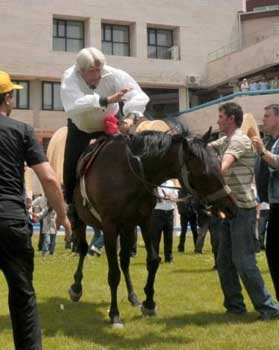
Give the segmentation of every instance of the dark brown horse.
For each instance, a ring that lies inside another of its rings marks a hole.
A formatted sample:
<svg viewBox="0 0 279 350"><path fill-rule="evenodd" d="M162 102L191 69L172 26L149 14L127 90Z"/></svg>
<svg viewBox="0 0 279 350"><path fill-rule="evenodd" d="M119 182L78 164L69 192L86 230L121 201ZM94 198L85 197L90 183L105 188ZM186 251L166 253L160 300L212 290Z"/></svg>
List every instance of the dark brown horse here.
<svg viewBox="0 0 279 350"><path fill-rule="evenodd" d="M201 139L196 138L188 139L182 135L174 135L153 131L148 131L129 137L121 135L110 138L89 169L85 178L86 190L88 201L82 199L80 184L76 186L74 197L74 203L79 216L83 223L75 231L78 238L80 257L77 270L74 276L74 282L69 291L72 300L78 301L82 293L82 273L84 258L87 253L88 246L86 240L86 224L95 226L103 230L106 254L108 262L108 281L111 292L111 301L109 316L114 327L122 326L117 303L117 290L120 279L120 272L117 254L117 237L120 236L120 265L124 275L128 291L128 299L134 307L141 305L134 291L129 272L130 250L136 225L140 226L147 252L147 265L148 275L145 287L146 300L142 304L142 313L147 314L154 314L156 305L153 299L155 275L159 265L160 260L153 247L149 225L152 210L157 202L153 190L167 179L178 178L182 186L192 190L195 194L205 202L213 205L215 211L221 210L230 218L235 212L235 204L226 187L220 171L219 161L214 153L207 145L208 133ZM88 210L91 205L96 209L98 219Z"/></svg>

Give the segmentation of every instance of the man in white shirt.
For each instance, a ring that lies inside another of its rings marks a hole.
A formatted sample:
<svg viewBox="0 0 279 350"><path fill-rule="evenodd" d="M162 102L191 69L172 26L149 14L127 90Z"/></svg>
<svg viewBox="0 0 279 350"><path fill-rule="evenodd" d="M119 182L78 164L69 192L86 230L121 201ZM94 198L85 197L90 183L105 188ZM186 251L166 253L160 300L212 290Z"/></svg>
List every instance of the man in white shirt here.
<svg viewBox="0 0 279 350"><path fill-rule="evenodd" d="M119 102L123 102L124 123L128 129L137 118L143 117L143 113L149 100L148 96L144 93L134 79L127 73L121 70L106 65L105 57L102 52L93 47L82 49L77 56L76 63L64 72L61 84L61 97L63 106L68 116L68 132L65 149L64 170L64 177L65 195L67 203L71 205L73 192L75 186L76 178L75 172L78 159L89 143L92 138L96 139L104 134L104 117L111 115L116 115L119 110Z"/></svg>
<svg viewBox="0 0 279 350"><path fill-rule="evenodd" d="M160 187L158 187L158 193L159 197L166 198L158 201L152 213L151 224L151 232L154 245L156 251L159 255L159 247L161 239L162 233L163 231L164 239L164 255L166 263L173 263L173 256L172 252L173 246L173 232L174 210L175 206L171 199L177 198L178 194L176 189ZM168 180L160 186L166 186L173 187L174 185L173 180Z"/></svg>

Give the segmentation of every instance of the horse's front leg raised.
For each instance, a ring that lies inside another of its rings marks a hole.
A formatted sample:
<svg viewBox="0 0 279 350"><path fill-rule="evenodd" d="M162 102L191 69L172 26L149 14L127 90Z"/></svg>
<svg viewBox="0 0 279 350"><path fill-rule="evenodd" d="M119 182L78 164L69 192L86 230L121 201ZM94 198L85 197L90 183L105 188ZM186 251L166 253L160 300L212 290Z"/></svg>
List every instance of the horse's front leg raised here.
<svg viewBox="0 0 279 350"><path fill-rule="evenodd" d="M115 225L106 223L103 223L103 227L105 247L108 264L108 282L110 287L111 295L111 303L109 313L109 315L113 328L122 328L123 325L120 319L118 306L117 301L117 290L120 280L120 270L118 265L117 248L117 233Z"/></svg>
<svg viewBox="0 0 279 350"><path fill-rule="evenodd" d="M150 230L150 226L149 221L140 225L147 253L147 261L146 261L148 273L147 282L144 289L146 296L146 300L142 304L142 311L143 315L156 315L156 304L153 299L154 295L154 284L156 275L160 262L160 258L156 252L154 247Z"/></svg>
<svg viewBox="0 0 279 350"><path fill-rule="evenodd" d="M130 258L133 241L135 238L135 232L132 231L136 229L132 229L126 232L121 232L120 237L120 244L121 248L120 253L120 264L124 275L127 288L128 292L128 299L131 304L131 305L136 307L141 306L141 304L135 292L134 293L134 288L131 279L129 269L130 262Z"/></svg>
<svg viewBox="0 0 279 350"><path fill-rule="evenodd" d="M75 232L77 240L77 249L79 253L79 260L77 269L74 275L74 282L71 286L68 291L71 299L72 301L77 302L79 301L82 295L82 284L83 272L82 274L84 259L87 254L88 249L88 245L86 239L86 225L82 223L81 223L75 228Z"/></svg>

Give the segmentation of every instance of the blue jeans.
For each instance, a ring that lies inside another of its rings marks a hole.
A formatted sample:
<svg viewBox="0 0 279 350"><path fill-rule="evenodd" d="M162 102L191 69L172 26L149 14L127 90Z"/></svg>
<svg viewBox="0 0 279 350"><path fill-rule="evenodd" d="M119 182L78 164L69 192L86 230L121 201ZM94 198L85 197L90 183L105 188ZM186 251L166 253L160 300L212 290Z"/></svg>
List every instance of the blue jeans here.
<svg viewBox="0 0 279 350"><path fill-rule="evenodd" d="M89 246L89 250L93 245L97 248L100 249L104 246L104 240L102 232L99 229L95 228L94 229L94 235L91 242Z"/></svg>
<svg viewBox="0 0 279 350"><path fill-rule="evenodd" d="M222 231L219 237L219 245L217 261L217 267L222 288L224 295L224 306L229 311L242 313L246 311L239 278L240 277L256 310L263 315L278 313L278 306L273 300L265 285L257 265L255 253L254 240L256 221L256 212L255 208L249 209L238 208L237 216L230 220L224 220L221 229Z"/></svg>
<svg viewBox="0 0 279 350"><path fill-rule="evenodd" d="M56 244L56 234L51 234L43 233L42 235L43 239L42 244L42 253L44 254L48 252L49 252L51 256L52 254L53 256Z"/></svg>

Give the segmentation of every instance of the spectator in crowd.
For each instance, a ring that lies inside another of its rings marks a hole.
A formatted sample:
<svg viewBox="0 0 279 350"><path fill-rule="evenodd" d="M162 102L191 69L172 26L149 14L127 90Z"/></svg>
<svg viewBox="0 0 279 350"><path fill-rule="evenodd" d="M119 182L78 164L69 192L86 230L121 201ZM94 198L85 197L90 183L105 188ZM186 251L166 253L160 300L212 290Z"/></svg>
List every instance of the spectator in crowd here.
<svg viewBox="0 0 279 350"><path fill-rule="evenodd" d="M258 82L256 81L252 81L251 83L250 81L249 87L249 91L257 91L259 89Z"/></svg>
<svg viewBox="0 0 279 350"><path fill-rule="evenodd" d="M158 189L158 195L162 198L167 198L158 201L154 209L152 214L151 223L150 227L153 241L156 252L159 254L159 249L162 233L164 237L164 255L166 263L173 263L173 255L172 251L173 245L173 234L174 212L174 204L168 199L173 199L177 197L177 192L175 189L160 187ZM160 186L166 186L173 187L174 185L173 181L169 180L165 182Z"/></svg>
<svg viewBox="0 0 279 350"><path fill-rule="evenodd" d="M219 108L219 114L218 123L220 131L226 135L210 144L222 155L221 169L227 183L230 187L236 199L238 208L236 216L231 219L225 219L222 224L221 231L219 238L219 244L217 262L217 268L224 297L224 305L228 313L233 314L242 314L246 312L246 308L241 290L240 278L255 308L260 314L262 320L279 319L279 307L273 300L265 285L256 263L254 239L256 226L256 206L255 195L251 185L253 181L255 158L250 139L240 129L243 119L243 112L240 106L232 102L223 104Z"/></svg>
<svg viewBox="0 0 279 350"><path fill-rule="evenodd" d="M268 224L266 240L266 253L268 264L277 298L279 301L279 256L278 251L279 241L278 228L279 208L279 104L272 104L265 107L264 111L263 123L265 131L270 134L275 141L270 151L266 149L262 140L258 137L253 137L253 144L261 159L266 162L269 166L268 197L268 201L270 205L269 223Z"/></svg>
<svg viewBox="0 0 279 350"><path fill-rule="evenodd" d="M265 90L269 89L269 84L267 80L266 80L264 76L258 83L258 89L261 90Z"/></svg>
<svg viewBox="0 0 279 350"><path fill-rule="evenodd" d="M197 231L197 215L194 206L194 201L192 197L188 197L190 198L186 201L180 202L177 203L178 210L180 217L181 231L180 235L178 248L178 252L184 252L185 250L186 232L187 234L188 222L190 225L193 237L194 248L195 248L197 239L198 232ZM182 189L180 189L178 193L178 197L181 198L186 197L187 193Z"/></svg>
<svg viewBox="0 0 279 350"><path fill-rule="evenodd" d="M39 222L40 227L39 231L38 250L38 251L42 251L43 236L42 233L42 219L40 219L40 217L39 213L43 211L43 210L47 205L47 198L43 195L41 195L39 196L33 200L32 204L32 208L34 221Z"/></svg>
<svg viewBox="0 0 279 350"><path fill-rule="evenodd" d="M246 78L244 78L241 83L240 88L242 92L249 91L249 84Z"/></svg>
<svg viewBox="0 0 279 350"><path fill-rule="evenodd" d="M279 81L277 76L274 77L274 78L270 80L270 89L278 89L279 87Z"/></svg>
<svg viewBox="0 0 279 350"><path fill-rule="evenodd" d="M72 205L72 198L76 180L76 176L75 171L78 159L89 143L91 139L96 139L104 134L104 118L110 115L116 115L119 110L119 102L123 102L124 123L128 129L137 118L141 118L149 99L136 82L130 75L122 70L111 67L106 64L106 59L102 52L93 47L83 49L77 54L76 63L65 71L61 83L61 98L63 106L68 116L68 130L65 149L64 170L64 175L65 197L68 204L71 215L72 225L78 218Z"/></svg>
<svg viewBox="0 0 279 350"><path fill-rule="evenodd" d="M199 228L198 231L198 235L196 244L195 253L202 254L205 238L208 231L210 234L210 241L214 258L214 262L213 269L216 269L217 265L217 258L219 243L219 237L221 229L222 221L221 219L217 218L214 216L210 216L206 214L203 210L199 210L198 213L198 224Z"/></svg>
<svg viewBox="0 0 279 350"><path fill-rule="evenodd" d="M44 257L48 254L53 255L55 250L56 242L57 229L56 226L56 214L54 210L49 206L48 201L47 201L45 206L42 211L38 214L37 214L39 218L42 223L42 256Z"/></svg>
<svg viewBox="0 0 279 350"><path fill-rule="evenodd" d="M101 256L102 255L102 251L101 250L104 245L104 241L103 234L100 229L94 228L94 234L88 249L88 254L92 256L96 254L97 256Z"/></svg>
<svg viewBox="0 0 279 350"><path fill-rule="evenodd" d="M14 91L23 87L12 83L9 75L1 70L0 78L0 184L0 267L8 284L9 292L9 307L13 330L15 350L42 350L40 327L35 294L33 285L34 251L32 246L31 235L25 204L24 171L25 163L34 170L40 181L49 201L57 213L57 227L61 224L65 227L66 239L70 237L71 231L70 223L65 213L63 197L59 184L56 179L56 175L47 160L41 146L36 139L32 127L9 117L13 109L14 97Z"/></svg>

